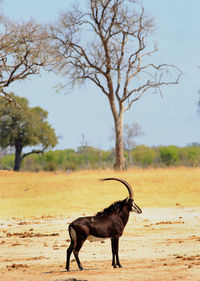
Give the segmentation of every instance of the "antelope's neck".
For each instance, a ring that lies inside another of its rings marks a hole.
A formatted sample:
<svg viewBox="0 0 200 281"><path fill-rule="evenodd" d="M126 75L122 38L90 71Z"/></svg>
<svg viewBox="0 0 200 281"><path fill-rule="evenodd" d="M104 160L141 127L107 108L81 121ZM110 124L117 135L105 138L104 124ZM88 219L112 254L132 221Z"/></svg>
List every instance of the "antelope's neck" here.
<svg viewBox="0 0 200 281"><path fill-rule="evenodd" d="M120 213L119 214L120 217L125 227L125 225L126 225L129 218L129 212L127 206L124 206Z"/></svg>

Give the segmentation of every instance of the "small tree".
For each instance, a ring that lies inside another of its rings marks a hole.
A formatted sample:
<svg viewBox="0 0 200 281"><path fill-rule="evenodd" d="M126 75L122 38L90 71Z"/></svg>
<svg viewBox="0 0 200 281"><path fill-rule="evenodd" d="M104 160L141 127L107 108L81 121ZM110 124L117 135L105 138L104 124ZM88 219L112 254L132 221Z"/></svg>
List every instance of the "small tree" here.
<svg viewBox="0 0 200 281"><path fill-rule="evenodd" d="M43 153L46 149L54 147L57 143L57 138L54 131L48 123L47 120L48 112L39 107L29 108L27 99L18 97L11 94L8 95L19 104L20 104L23 110L19 110L14 104L12 104L5 106L6 101L0 98L0 147L4 148L9 147L14 147L15 153L14 171L19 171L21 164L22 160L29 155L35 153ZM34 149L31 151L23 154L23 148L31 146L37 146L40 145L42 149Z"/></svg>
<svg viewBox="0 0 200 281"><path fill-rule="evenodd" d="M135 102L142 98L144 94L151 89L161 92L161 87L166 85L177 84L179 80L180 72L176 66L164 64L155 64L150 56L158 51L157 46L150 43L149 38L154 28L154 23L153 19L145 14L143 6L136 1L132 0L88 0L86 10L80 9L78 5L68 12L61 14L58 22L50 29L53 43L51 51L52 58L54 57L52 70L56 70L69 78L69 82L73 85L87 81L91 82L97 86L107 99L110 107L114 122L115 134L115 168L118 170L124 169L123 140L123 120L124 112L130 109ZM172 79L169 74L174 75L175 79Z"/></svg>
<svg viewBox="0 0 200 281"><path fill-rule="evenodd" d="M197 104L198 108L197 113L198 111L199 116L200 114L200 89L199 92L199 99Z"/></svg>
<svg viewBox="0 0 200 281"><path fill-rule="evenodd" d="M89 147L87 141L85 140L85 136L86 135L82 134L82 138L81 145L79 148L79 153L82 153L84 155L85 161L85 165L88 170L89 168L89 153L88 149Z"/></svg>
<svg viewBox="0 0 200 281"><path fill-rule="evenodd" d="M156 157L156 151L152 148L149 147L145 145L140 145L133 149L134 164L145 167L148 166L153 165L151 164L155 163Z"/></svg>
<svg viewBox="0 0 200 281"><path fill-rule="evenodd" d="M144 133L141 128L141 126L136 123L134 123L130 125L129 124L125 124L124 127L124 149L127 151L128 155L129 165L132 166L133 164L133 162L131 153L132 149L136 146L135 137L137 137L143 135Z"/></svg>
<svg viewBox="0 0 200 281"><path fill-rule="evenodd" d="M161 147L160 150L160 156L163 163L168 166L173 165L177 164L176 163L179 159L179 152L177 147L172 145L171 145L167 147Z"/></svg>

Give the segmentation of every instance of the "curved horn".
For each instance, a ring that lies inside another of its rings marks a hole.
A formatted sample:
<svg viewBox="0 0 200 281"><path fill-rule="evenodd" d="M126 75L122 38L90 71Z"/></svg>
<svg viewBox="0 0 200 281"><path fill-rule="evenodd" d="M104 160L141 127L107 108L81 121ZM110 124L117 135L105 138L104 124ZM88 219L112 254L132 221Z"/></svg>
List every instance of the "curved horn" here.
<svg viewBox="0 0 200 281"><path fill-rule="evenodd" d="M100 179L100 181L115 180L120 182L124 184L126 187L129 193L129 198L132 199L133 199L133 192L132 187L128 184L130 183L128 183L124 180L116 178L102 178L104 179Z"/></svg>

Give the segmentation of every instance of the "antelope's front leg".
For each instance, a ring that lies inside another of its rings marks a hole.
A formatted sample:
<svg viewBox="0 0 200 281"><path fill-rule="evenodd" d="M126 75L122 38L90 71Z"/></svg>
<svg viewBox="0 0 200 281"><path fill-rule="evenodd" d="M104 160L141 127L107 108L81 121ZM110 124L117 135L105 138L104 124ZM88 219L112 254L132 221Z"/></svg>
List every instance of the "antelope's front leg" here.
<svg viewBox="0 0 200 281"><path fill-rule="evenodd" d="M115 251L114 242L114 238L112 238L111 241L112 257L112 264L113 268L116 268L117 267L115 261Z"/></svg>
<svg viewBox="0 0 200 281"><path fill-rule="evenodd" d="M118 254L119 246L119 238L113 238L111 239L112 253L112 264L113 268L117 268L117 266L121 268L123 266L120 263Z"/></svg>
<svg viewBox="0 0 200 281"><path fill-rule="evenodd" d="M120 264L118 252L119 252L119 238L116 238L115 241L116 257L116 262L119 268L120 267L121 269L122 265Z"/></svg>

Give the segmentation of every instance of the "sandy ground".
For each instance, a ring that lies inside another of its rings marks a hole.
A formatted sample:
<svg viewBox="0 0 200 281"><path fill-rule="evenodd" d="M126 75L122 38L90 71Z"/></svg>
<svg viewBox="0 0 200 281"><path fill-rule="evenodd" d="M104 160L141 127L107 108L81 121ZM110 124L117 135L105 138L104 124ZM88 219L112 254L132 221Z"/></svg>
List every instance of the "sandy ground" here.
<svg viewBox="0 0 200 281"><path fill-rule="evenodd" d="M125 229L124 233L120 240L120 257L123 268L113 269L111 266L111 256L110 241L92 243L86 241L80 253L80 257L85 271L78 271L77 265L72 256L71 269L70 273L65 271L65 262L66 250L69 244L69 239L67 228L69 222L76 218L75 214L71 217L48 217L25 219L14 218L7 220L0 220L0 280L3 281L19 280L24 281L47 281L104 280L120 281L128 280L139 281L143 280L164 281L178 280L193 281L200 281L200 208L182 208L177 206L176 208L144 208L142 215L131 214L128 224Z"/></svg>

